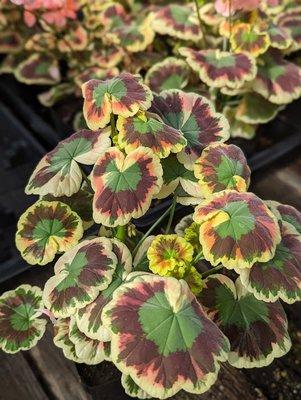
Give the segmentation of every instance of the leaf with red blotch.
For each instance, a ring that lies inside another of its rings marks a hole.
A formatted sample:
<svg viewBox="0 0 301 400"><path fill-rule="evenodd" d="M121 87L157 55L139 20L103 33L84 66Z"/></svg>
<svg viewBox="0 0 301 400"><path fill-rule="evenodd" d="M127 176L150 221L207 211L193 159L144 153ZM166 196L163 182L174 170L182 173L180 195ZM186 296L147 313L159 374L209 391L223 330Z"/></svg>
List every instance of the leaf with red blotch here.
<svg viewBox="0 0 301 400"><path fill-rule="evenodd" d="M277 247L275 255L271 260L265 263L255 263L250 270L244 270L240 272L241 281L248 291L253 293L256 298L264 301L273 302L280 299L287 303L291 304L301 300L301 236L292 225L286 222L280 222L281 241Z"/></svg>
<svg viewBox="0 0 301 400"><path fill-rule="evenodd" d="M43 300L46 307L53 313L55 317L65 318L74 314L76 310L81 308L94 301L101 291L107 288L111 282L117 263L117 259L112 249L112 244L110 240L106 238L97 238L83 241L60 257L56 263L54 269L55 275L48 280L45 285L43 295Z"/></svg>
<svg viewBox="0 0 301 400"><path fill-rule="evenodd" d="M200 241L202 246L205 259L215 266L221 263L228 269L235 269L238 273L245 268L251 268L255 262L266 262L272 259L275 255L276 247L279 243L281 239L279 227L277 219L261 199L251 193L242 193L231 190L224 190L213 195L195 208L194 221L200 224Z"/></svg>
<svg viewBox="0 0 301 400"><path fill-rule="evenodd" d="M23 45L23 41L19 33L11 31L5 30L4 30L0 32L0 53L6 54L9 53L17 53L22 50Z"/></svg>
<svg viewBox="0 0 301 400"><path fill-rule="evenodd" d="M247 82L252 81L255 77L257 70L255 59L250 55L242 53L234 53L211 49L198 51L188 48L180 48L179 53L186 58L187 62L193 70L199 74L201 80L210 87L214 87L218 88L227 87L231 89L237 89L243 86Z"/></svg>
<svg viewBox="0 0 301 400"><path fill-rule="evenodd" d="M292 44L289 50L292 52L297 51L301 49L301 6L297 7L292 7L281 13L277 16L275 20L275 24L280 28L284 28L289 33L293 40Z"/></svg>
<svg viewBox="0 0 301 400"><path fill-rule="evenodd" d="M28 84L45 85L53 85L59 83L61 79L61 76L58 62L53 56L42 53L40 54L32 54L26 59L19 64L15 71L15 76L18 81Z"/></svg>
<svg viewBox="0 0 301 400"><path fill-rule="evenodd" d="M150 111L160 116L164 123L180 131L187 141L187 145L182 151L177 154L178 159L187 169L192 170L195 160L200 156L202 149L211 144L217 142L225 142L229 137L229 125L227 119L221 114L216 111L213 104L209 100L202 96L195 93L186 93L180 90L164 90L158 95L154 95L154 99L151 106Z"/></svg>
<svg viewBox="0 0 301 400"><path fill-rule="evenodd" d="M124 149L127 154L129 154L134 150L142 146L149 148L160 158L166 158L171 153L178 153L186 146L187 142L182 133L166 124L156 115L139 112L134 117L124 118L119 115L116 126L118 131L118 143L121 149Z"/></svg>
<svg viewBox="0 0 301 400"><path fill-rule="evenodd" d="M161 8L154 13L153 22L153 27L156 32L162 35L167 35L183 40L189 40L195 42L197 42L201 40L203 36L202 30L201 29L193 6L189 4L187 5L171 4Z"/></svg>
<svg viewBox="0 0 301 400"><path fill-rule="evenodd" d="M250 170L247 164L247 161L241 149L235 145L217 144L213 144L204 149L200 158L196 162L194 168L194 174L197 179L204 197L209 197L214 193L227 189L233 189L242 192L247 191L250 183Z"/></svg>
<svg viewBox="0 0 301 400"><path fill-rule="evenodd" d="M275 201L266 201L266 203L270 209L278 218L278 219L288 223L292 225L301 236L301 212L297 210L297 209L289 205L279 203Z"/></svg>
<svg viewBox="0 0 301 400"><path fill-rule="evenodd" d="M65 204L58 201L38 201L26 210L21 216L18 222L16 237L16 246L20 252L22 257L31 265L44 265L52 261L57 253L66 251L76 245L83 235L83 229L82 222L79 216L74 212Z"/></svg>
<svg viewBox="0 0 301 400"><path fill-rule="evenodd" d="M146 110L150 107L153 97L149 88L141 82L137 76L125 72L116 77L103 81L93 79L87 82L82 86L82 90L84 99L84 114L88 127L93 130L105 127L110 121L111 113L127 118L134 115L140 110Z"/></svg>
<svg viewBox="0 0 301 400"><path fill-rule="evenodd" d="M115 291L113 299L103 310L103 319L105 326L111 331L111 357L114 364L125 374L130 376L139 386L143 391L156 398L166 398L172 396L182 389L190 393L196 393L200 394L208 390L217 378L220 362L227 360L228 341L215 324L211 322L204 312L184 280L180 280L170 277L161 277L151 274L134 273L128 276L128 280Z"/></svg>
<svg viewBox="0 0 301 400"><path fill-rule="evenodd" d="M110 335L107 329L103 326L102 319L102 311L105 305L111 301L114 292L125 280L132 269L132 257L130 252L126 245L114 238L109 240L112 242L112 249L117 258L117 264L113 274L112 281L108 287L100 293L95 300L84 307L76 311L75 316L79 330L92 339L97 339L105 342L110 340Z"/></svg>
<svg viewBox="0 0 301 400"><path fill-rule="evenodd" d="M22 350L28 350L36 345L43 335L44 334L47 322L46 319L40 318L43 305L42 300L42 292L40 288L28 285L21 285L15 289L4 293L0 297L0 347L4 352L12 354Z"/></svg>
<svg viewBox="0 0 301 400"><path fill-rule="evenodd" d="M251 24L247 23L239 23L234 25L230 38L231 49L236 53L246 53L251 55L256 58L260 55L266 52L270 45L270 38L268 33L260 30Z"/></svg>
<svg viewBox="0 0 301 400"><path fill-rule="evenodd" d="M261 62L258 66L258 73L253 83L252 90L259 94L272 103L281 105L282 104L287 104L300 97L301 93L301 68L295 64L284 59L280 51L276 49L271 49L261 57Z"/></svg>
<svg viewBox="0 0 301 400"><path fill-rule="evenodd" d="M68 33L64 35L61 39L58 40L58 48L60 52L65 53L70 53L80 51L82 51L86 49L89 43L89 38L87 30L82 26L81 25L77 25L68 30Z"/></svg>
<svg viewBox="0 0 301 400"><path fill-rule="evenodd" d="M152 198L158 193L162 185L162 175L163 173L159 158L155 155L151 149L144 147L140 147L126 156L117 147L111 147L102 154L98 159L94 167L91 178L92 186L95 192L93 204L93 216L95 221L106 226L114 227L127 224L131 218L138 218L146 213L151 203Z"/></svg>
<svg viewBox="0 0 301 400"><path fill-rule="evenodd" d="M188 83L190 72L188 65L183 60L173 57L169 57L155 64L147 71L145 78L145 83L149 86L151 90L159 94L161 91L171 89L183 89Z"/></svg>
<svg viewBox="0 0 301 400"><path fill-rule="evenodd" d="M291 344L290 338L288 333L287 318L280 302L269 303L256 299L253 294L247 291L242 284L239 277L235 283L229 278L223 275L217 274L208 277L205 281L205 286L198 297L199 301L211 318L219 327L229 340L231 345L228 361L231 365L237 368L246 368L263 367L271 364L274 359L283 356L290 350Z"/></svg>

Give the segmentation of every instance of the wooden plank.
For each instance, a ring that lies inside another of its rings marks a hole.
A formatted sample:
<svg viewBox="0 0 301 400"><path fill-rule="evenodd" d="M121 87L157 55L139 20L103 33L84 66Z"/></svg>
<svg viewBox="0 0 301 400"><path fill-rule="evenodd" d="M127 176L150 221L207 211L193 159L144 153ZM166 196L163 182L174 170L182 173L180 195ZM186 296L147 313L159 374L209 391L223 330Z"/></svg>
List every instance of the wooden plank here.
<svg viewBox="0 0 301 400"><path fill-rule="evenodd" d="M72 399L73 400L89 400L90 396L85 391L82 385L78 374L75 367L74 363L64 357L63 352L53 344L53 331L52 326L48 325L45 335L38 345L26 353L26 357L30 364L33 365L47 391L53 399L60 400Z"/></svg>
<svg viewBox="0 0 301 400"><path fill-rule="evenodd" d="M254 181L252 185L252 190L260 197L264 199L274 200L285 204L289 204L301 210L301 159L300 154L296 154L291 160L289 164L280 165L280 168L275 166L264 171L259 171L254 177Z"/></svg>
<svg viewBox="0 0 301 400"><path fill-rule="evenodd" d="M22 353L12 355L1 352L0 357L0 380L1 384L0 395L0 400L47 400L49 399L24 357Z"/></svg>
<svg viewBox="0 0 301 400"><path fill-rule="evenodd" d="M267 398L262 394L260 390L251 386L248 380L244 375L243 372L230 366L229 364L223 364L221 368L217 382L212 386L210 390L201 395L186 393L188 392L181 392L171 398L177 400L236 400L240 399L247 400L267 400Z"/></svg>

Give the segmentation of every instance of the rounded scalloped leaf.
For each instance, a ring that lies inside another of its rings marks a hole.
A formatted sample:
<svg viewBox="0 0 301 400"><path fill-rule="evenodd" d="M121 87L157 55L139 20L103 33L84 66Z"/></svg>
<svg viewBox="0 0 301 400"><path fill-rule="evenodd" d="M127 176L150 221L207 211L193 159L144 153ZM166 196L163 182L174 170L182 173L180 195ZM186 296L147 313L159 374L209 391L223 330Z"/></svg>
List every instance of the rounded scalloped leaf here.
<svg viewBox="0 0 301 400"><path fill-rule="evenodd" d="M271 47L276 48L281 50L285 50L289 48L292 44L293 41L291 36L289 30L284 27L279 26L272 24L268 27L268 32L270 40L270 43ZM301 33L301 28L300 31Z"/></svg>
<svg viewBox="0 0 301 400"><path fill-rule="evenodd" d="M76 245L83 235L83 229L82 222L79 216L74 212L65 204L58 201L38 201L26 210L21 216L18 222L16 237L16 246L20 252L22 257L31 265L39 264L44 265L52 261L58 252L64 252Z"/></svg>
<svg viewBox="0 0 301 400"><path fill-rule="evenodd" d="M103 342L98 340L94 340L88 337L83 333L79 329L77 325L75 317L70 317L69 333L69 337L70 341L74 344L74 350L76 355L80 361L88 365L95 365L100 363L106 359L105 350L104 348L105 346Z"/></svg>
<svg viewBox="0 0 301 400"><path fill-rule="evenodd" d="M161 164L163 169L163 184L160 191L155 197L161 199L168 197L170 194L174 193L178 195L177 201L179 202L179 197L185 197L190 196L197 199L196 204L198 204L200 200L203 196L199 186L197 180L194 175L193 171L186 169L183 164L180 163L175 155L173 155L161 160Z"/></svg>
<svg viewBox="0 0 301 400"><path fill-rule="evenodd" d="M292 47L288 50L293 51L297 51L301 49L301 7L296 7L290 8L277 16L275 22L279 28L283 28L288 31L293 40Z"/></svg>
<svg viewBox="0 0 301 400"><path fill-rule="evenodd" d="M63 53L70 53L85 50L89 44L89 38L87 30L83 27L83 26L79 25L74 27L69 28L68 33L64 35L62 39L59 39L57 44L58 48L59 51Z"/></svg>
<svg viewBox="0 0 301 400"><path fill-rule="evenodd" d="M130 375L122 374L121 381L121 383L127 395L135 398L144 399L150 399L153 397L149 395L137 385L131 377Z"/></svg>
<svg viewBox="0 0 301 400"><path fill-rule="evenodd" d="M30 38L26 40L25 47L26 50L33 52L42 52L51 50L55 49L56 45L56 37L54 33L50 32L40 32L42 33L37 33L33 34Z"/></svg>
<svg viewBox="0 0 301 400"><path fill-rule="evenodd" d="M234 145L218 144L208 146L204 149L200 158L196 162L194 166L194 174L197 179L204 197L209 197L214 193L227 189L232 189L241 192L247 191L250 183L250 176L251 172L247 164L247 161L244 154L240 148Z"/></svg>
<svg viewBox="0 0 301 400"><path fill-rule="evenodd" d="M266 262L274 257L276 248L281 239L280 231L276 217L268 208L262 200L252 193L240 193L236 191L227 190L216 193L195 208L194 221L200 224L200 241L202 246L205 259L215 266L221 263L228 269L234 269L238 272L244 268L251 268L255 262Z"/></svg>
<svg viewBox="0 0 301 400"><path fill-rule="evenodd" d="M101 291L107 288L112 280L113 274L117 264L117 259L112 250L112 244L110 240L105 238L95 238L95 239L83 241L60 257L56 263L54 269L55 275L48 280L45 285L43 295L43 300L46 307L57 317L65 318L74 314L76 310L81 308L94 301Z"/></svg>
<svg viewBox="0 0 301 400"><path fill-rule="evenodd" d="M234 25L230 38L231 49L236 53L245 53L250 54L255 58L266 52L270 45L270 40L269 36L267 32L262 32L256 28L253 24L243 23L238 24Z"/></svg>
<svg viewBox="0 0 301 400"><path fill-rule="evenodd" d="M201 80L210 87L214 87L218 88L227 87L231 89L237 89L244 85L245 82L249 82L255 78L257 70L255 59L250 55L242 53L236 53L224 52L217 49L215 50L211 49L198 51L188 48L180 48L179 53L186 58L187 62L193 70L199 74Z"/></svg>
<svg viewBox="0 0 301 400"><path fill-rule="evenodd" d="M158 33L162 35L167 35L183 40L190 40L194 42L197 42L201 40L203 36L202 31L197 20L193 6L189 5L184 5L172 4L161 8L159 11L155 12L153 20L153 29Z"/></svg>
<svg viewBox="0 0 301 400"><path fill-rule="evenodd" d="M117 66L121 61L123 57L123 49L117 48L113 47L115 46L111 46L108 48L102 48L96 51L92 52L91 57L91 63L98 68L101 68L109 70Z"/></svg>
<svg viewBox="0 0 301 400"><path fill-rule="evenodd" d="M223 113L229 122L231 129L231 137L235 138L239 137L250 140L251 139L255 136L258 125L256 124L248 124L241 121L236 118L237 116L237 108L226 106L223 111Z"/></svg>
<svg viewBox="0 0 301 400"><path fill-rule="evenodd" d="M288 352L291 346L291 342L288 333L287 321L285 313L280 302L268 303L258 300L242 286L239 277L235 283L230 279L223 275L218 274L208 277L205 281L205 286L199 296L198 299L212 319L229 339L231 348L229 355L228 362L233 366L239 368L246 368L263 367L271 364L274 359L282 356Z"/></svg>
<svg viewBox="0 0 301 400"><path fill-rule="evenodd" d="M51 87L50 89L46 91L41 93L37 96L39 101L43 106L47 107L51 107L57 103L74 94L74 90L75 90L73 82L68 82L64 83L61 83Z"/></svg>
<svg viewBox="0 0 301 400"><path fill-rule="evenodd" d="M95 165L92 174L91 182L95 193L93 203L93 215L95 222L108 226L113 227L127 224L131 218L138 218L145 214L150 206L153 196L158 193L162 185L162 175L163 173L159 158L149 149L144 147L140 147L126 156L118 148L112 147L106 151L100 156Z"/></svg>
<svg viewBox="0 0 301 400"><path fill-rule="evenodd" d="M150 88L153 92L159 93L163 90L174 89L183 89L187 85L189 80L190 70L185 61L178 59L174 57L169 57L155 64L150 68L146 74L145 78L145 82Z"/></svg>
<svg viewBox="0 0 301 400"><path fill-rule="evenodd" d="M16 79L22 82L27 84L48 85L52 85L56 84L60 82L61 78L58 61L50 55L44 53L39 54L32 54L25 60L20 63L16 69L15 72Z"/></svg>
<svg viewBox="0 0 301 400"><path fill-rule="evenodd" d="M79 363L84 362L78 358L75 350L75 346L73 342L70 340L69 336L70 318L61 318L56 320L56 322L54 326L54 336L53 341L56 346L62 349L65 357L70 360Z"/></svg>
<svg viewBox="0 0 301 400"><path fill-rule="evenodd" d="M120 286L115 292L112 300L105 308L103 312L103 319L105 324L111 331L111 356L114 363L123 373L129 375L140 388L153 397L164 399L176 394L179 390L183 389L191 393L203 393L215 382L219 368L219 361L226 361L228 349L228 341L218 328L207 317L186 283L173 278L165 278L143 273L145 274L133 276L133 280Z"/></svg>
<svg viewBox="0 0 301 400"><path fill-rule="evenodd" d="M301 68L291 62L284 60L280 51L276 49L271 49L263 56L259 65L258 66L258 72L253 84L252 89L271 102L275 104L287 104L300 97L301 93Z"/></svg>
<svg viewBox="0 0 301 400"><path fill-rule="evenodd" d="M194 93L186 93L180 90L165 90L159 95L155 95L150 110L160 116L163 122L181 132L187 141L187 145L177 156L180 162L184 164L185 168L193 170L193 165L195 161L201 154L203 148L215 142L223 142L228 140L230 127L226 118L221 114L215 111L213 104L204 97Z"/></svg>
<svg viewBox="0 0 301 400"><path fill-rule="evenodd" d="M200 19L207 25L214 28L220 26L220 25L224 20L225 19L216 12L214 4L211 1L210 3L204 4L200 9Z"/></svg>
<svg viewBox="0 0 301 400"><path fill-rule="evenodd" d="M275 201L266 201L266 203L271 210L279 219L292 225L301 236L301 212L300 212L295 208L289 205L282 204Z"/></svg>
<svg viewBox="0 0 301 400"><path fill-rule="evenodd" d="M264 124L274 119L278 113L282 108L275 104L271 103L261 96L255 93L246 93L236 108L236 112L235 116L237 120L242 122L246 124Z"/></svg>
<svg viewBox="0 0 301 400"><path fill-rule="evenodd" d="M103 69L98 66L92 66L87 68L74 77L74 81L79 88L81 88L83 84L90 80L95 79L103 80L110 79L118 75L120 73L119 72L118 68L111 67L110 69Z"/></svg>
<svg viewBox="0 0 301 400"><path fill-rule="evenodd" d="M40 200L51 201L59 201L62 203L66 204L70 207L72 211L76 212L82 220L84 230L89 229L94 223L92 213L93 215L92 207L93 195L85 183L84 183L78 192L69 197L65 196L56 197L50 194L43 196Z"/></svg>
<svg viewBox="0 0 301 400"><path fill-rule="evenodd" d="M166 158L171 152L176 153L180 152L187 143L186 139L181 132L167 125L155 115L148 116L147 114L141 112L132 117L124 118L119 116L116 124L118 132L118 143L121 149L124 149L127 154L129 154L136 149L142 146L149 148L160 158Z"/></svg>
<svg viewBox="0 0 301 400"><path fill-rule="evenodd" d="M117 77L105 81L95 80L93 79L87 82L82 86L82 90L84 99L84 105L83 109L85 119L89 128L95 130L105 127L110 121L111 113L127 118L136 114L139 110L145 110L150 107L153 96L149 88L141 82L139 77L124 72Z"/></svg>
<svg viewBox="0 0 301 400"><path fill-rule="evenodd" d="M41 315L41 310L43 306L42 299L42 292L40 288L28 285L21 285L15 289L4 293L0 297L0 347L4 352L11 353L15 353L21 350L28 350L36 345L44 334L47 322L46 319L39 318Z"/></svg>
<svg viewBox="0 0 301 400"><path fill-rule="evenodd" d="M125 245L117 239L111 239L113 251L117 258L117 265L113 275L111 284L104 290L103 290L93 302L82 308L77 310L76 315L75 313L78 329L92 339L97 339L105 342L110 340L110 335L107 329L103 326L102 319L102 311L105 305L111 301L114 292L122 283L126 278L132 269L132 257L130 252L126 245Z"/></svg>
<svg viewBox="0 0 301 400"><path fill-rule="evenodd" d="M73 134L68 138L62 141L50 152L43 157L33 172L25 189L26 194L35 194L44 195L51 194L57 197L65 195L70 196L79 191L82 181L82 173L78 163L89 165L94 164L102 152L111 146L110 134L110 127L97 131L82 130Z"/></svg>
<svg viewBox="0 0 301 400"><path fill-rule="evenodd" d="M101 22L103 26L107 27L107 29L111 29L117 26L123 25L125 23L129 21L127 19L128 17L124 8L122 4L110 2L106 5L104 5L104 7L100 15L100 22Z"/></svg>
<svg viewBox="0 0 301 400"><path fill-rule="evenodd" d="M240 277L243 284L249 292L252 292L257 299L265 301L272 302L281 299L287 303L291 304L301 300L301 235L298 234L293 226L288 223L284 222L280 224L282 238L280 244L277 246L275 256L269 261L265 263L255 263L250 270L241 271Z"/></svg>
<svg viewBox="0 0 301 400"><path fill-rule="evenodd" d="M23 45L23 41L19 33L5 30L0 32L0 53L6 54L9 53L16 53L22 50Z"/></svg>
<svg viewBox="0 0 301 400"><path fill-rule="evenodd" d="M132 20L126 22L121 25L109 30L105 33L105 38L108 42L120 47L131 53L135 53L143 51L154 41L155 33L152 27L152 15L150 14L145 18L141 21Z"/></svg>

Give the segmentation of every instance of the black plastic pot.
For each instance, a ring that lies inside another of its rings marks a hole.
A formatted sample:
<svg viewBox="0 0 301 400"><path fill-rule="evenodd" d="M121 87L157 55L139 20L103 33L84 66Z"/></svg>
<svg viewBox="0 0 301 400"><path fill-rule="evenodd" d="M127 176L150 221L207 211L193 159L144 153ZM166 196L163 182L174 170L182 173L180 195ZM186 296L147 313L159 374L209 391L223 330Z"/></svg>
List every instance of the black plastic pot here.
<svg viewBox="0 0 301 400"><path fill-rule="evenodd" d="M1 181L0 198L0 282L24 271L28 266L20 257L14 245L14 237L18 216L33 202L32 198L24 194L24 188L29 177L39 159L56 145L58 141L70 135L73 131L70 125L63 122L54 109L46 109L39 104L36 97L41 88L23 85L17 82L10 76L0 76L0 102L1 138L0 149L1 153L0 164L0 175ZM253 172L265 167L282 157L301 145L301 115L300 111L301 100L291 104L270 123L262 126L259 133L254 141L240 140L234 140L244 151ZM168 198L152 208L142 217L134 222L139 229L146 229L156 221L171 204ZM178 205L176 209L177 216L188 211L183 206Z"/></svg>

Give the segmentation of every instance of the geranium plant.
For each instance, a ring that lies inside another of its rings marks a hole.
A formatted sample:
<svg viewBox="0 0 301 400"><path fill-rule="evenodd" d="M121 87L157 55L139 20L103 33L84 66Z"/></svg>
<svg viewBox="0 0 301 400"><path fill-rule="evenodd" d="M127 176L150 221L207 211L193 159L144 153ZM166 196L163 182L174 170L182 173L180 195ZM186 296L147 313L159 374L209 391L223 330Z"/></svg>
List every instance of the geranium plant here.
<svg viewBox="0 0 301 400"><path fill-rule="evenodd" d="M137 76L123 73L109 80L91 80L83 85L84 115L88 129L79 131L61 142L39 162L26 187L26 193L39 195L39 199L20 217L16 237L16 244L23 258L31 265L44 265L54 260L54 272L43 288L22 285L0 296L0 348L9 354L32 348L44 334L48 319L53 326L54 342L70 360L91 365L110 360L122 373L121 382L127 394L140 398L169 398L181 390L199 394L207 391L216 380L221 363L227 361L236 368L262 367L288 352L291 346L285 313L279 300L290 303L301 299L301 214L292 207L271 201L265 202L249 191L250 171L243 153L237 146L225 143L229 137L229 124L208 99L198 94L168 88L157 96ZM148 212L154 200L170 197L170 205L144 234L135 228L135 220ZM193 205L195 211L180 220L177 216L177 203Z"/></svg>

